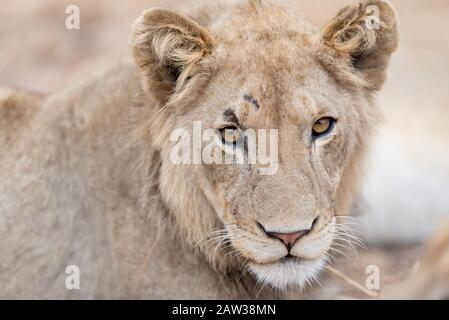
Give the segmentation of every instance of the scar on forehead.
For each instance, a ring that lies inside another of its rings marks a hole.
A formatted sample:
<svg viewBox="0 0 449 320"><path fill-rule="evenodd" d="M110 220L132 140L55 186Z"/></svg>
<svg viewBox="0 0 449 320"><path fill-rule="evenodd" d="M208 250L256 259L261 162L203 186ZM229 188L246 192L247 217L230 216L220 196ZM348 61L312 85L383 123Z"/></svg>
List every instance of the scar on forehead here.
<svg viewBox="0 0 449 320"><path fill-rule="evenodd" d="M239 120L234 111L230 108L229 108L224 111L223 116L225 120L225 121L235 123L236 125L240 125Z"/></svg>
<svg viewBox="0 0 449 320"><path fill-rule="evenodd" d="M257 111L260 107L258 102L253 96L249 95L244 95L243 97L245 101L246 101L254 105Z"/></svg>

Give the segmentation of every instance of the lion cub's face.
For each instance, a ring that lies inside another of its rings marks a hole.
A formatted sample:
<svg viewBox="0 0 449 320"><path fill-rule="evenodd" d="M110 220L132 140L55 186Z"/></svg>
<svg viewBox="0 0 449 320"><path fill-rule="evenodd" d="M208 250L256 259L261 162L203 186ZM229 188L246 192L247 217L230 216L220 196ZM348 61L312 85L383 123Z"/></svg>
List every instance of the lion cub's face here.
<svg viewBox="0 0 449 320"><path fill-rule="evenodd" d="M279 287L292 283L302 283L310 274L323 266L324 258L333 238L336 194L342 174L354 146L353 140L360 130L358 111L351 97L341 92L338 85L314 59L313 54L307 47L308 40L299 40L293 45L283 40L276 41L265 47L257 43L247 44L246 53L240 49L225 48L226 55L216 58L220 65L215 76L204 90L195 114L189 114L178 123L185 127L199 119L205 128L212 128L216 131L215 151L223 154L223 161L227 157L235 159L233 164L212 164L204 166L204 171L213 188L222 209L220 217L227 229L234 249L249 260L250 269L265 280ZM249 159L253 147L254 162Z"/></svg>
<svg viewBox="0 0 449 320"><path fill-rule="evenodd" d="M345 205L346 192L353 176L363 144L375 117L367 82L379 88L389 51L384 55L373 47L363 55L355 47L353 57L349 48L343 53L337 50L336 34L349 25L330 23L323 33L319 34L279 9L271 6L260 7L255 14L251 6L244 6L220 26L207 31L188 18L166 10L154 10L147 12L137 25L134 49L136 60L142 68L150 90L158 90L160 100L173 115L170 127L175 130L182 128L181 135L171 134L169 148L165 149L164 169L190 171L197 181L195 186L202 191L223 224L232 247L230 256L245 260L249 268L257 278L279 288L295 285L301 286L323 267L336 231L335 216ZM173 163L173 151L188 152L189 163ZM376 2L388 18L394 17L390 6L382 2ZM356 7L348 7L349 15L365 14ZM364 63L370 63L370 73L363 69ZM189 137L188 144L179 144L183 137ZM179 29L168 32L175 23ZM201 152L195 156L195 144ZM395 25L391 23L386 26L393 30ZM374 63L373 53L380 64ZM149 55L146 45L152 48Z"/></svg>

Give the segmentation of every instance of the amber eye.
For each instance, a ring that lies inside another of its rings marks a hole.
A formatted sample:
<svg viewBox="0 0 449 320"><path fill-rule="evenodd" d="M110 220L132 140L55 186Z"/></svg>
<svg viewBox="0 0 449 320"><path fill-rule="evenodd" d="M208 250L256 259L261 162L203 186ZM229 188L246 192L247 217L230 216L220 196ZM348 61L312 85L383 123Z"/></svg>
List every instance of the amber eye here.
<svg viewBox="0 0 449 320"><path fill-rule="evenodd" d="M222 142L226 144L235 145L240 141L241 135L238 128L233 126L229 126L219 130L221 136Z"/></svg>
<svg viewBox="0 0 449 320"><path fill-rule="evenodd" d="M316 121L313 127L312 132L312 136L315 138L325 135L330 132L333 128L336 120L330 117L323 117Z"/></svg>

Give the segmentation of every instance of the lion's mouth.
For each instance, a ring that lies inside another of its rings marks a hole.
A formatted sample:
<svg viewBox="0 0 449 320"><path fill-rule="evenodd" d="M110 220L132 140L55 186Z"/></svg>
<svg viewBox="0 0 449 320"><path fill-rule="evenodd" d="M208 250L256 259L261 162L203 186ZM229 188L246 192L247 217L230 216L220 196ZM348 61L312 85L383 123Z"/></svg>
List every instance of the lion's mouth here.
<svg viewBox="0 0 449 320"><path fill-rule="evenodd" d="M274 262L263 264L255 263L249 264L249 269L256 279L271 286L282 290L291 287L302 287L314 280L325 266L326 262L326 258L322 257L315 259L303 259L290 255L286 255L286 256Z"/></svg>
<svg viewBox="0 0 449 320"><path fill-rule="evenodd" d="M277 265L290 264L288 265L297 264L301 264L321 259L323 257L319 257L315 259L304 258L295 256L288 253L288 254L278 259L267 262L259 262L252 259L248 259L251 264L265 266L273 265Z"/></svg>
<svg viewBox="0 0 449 320"><path fill-rule="evenodd" d="M293 262L300 263L304 260L302 258L294 256L289 253L287 255L280 259L278 261L282 263L289 262Z"/></svg>

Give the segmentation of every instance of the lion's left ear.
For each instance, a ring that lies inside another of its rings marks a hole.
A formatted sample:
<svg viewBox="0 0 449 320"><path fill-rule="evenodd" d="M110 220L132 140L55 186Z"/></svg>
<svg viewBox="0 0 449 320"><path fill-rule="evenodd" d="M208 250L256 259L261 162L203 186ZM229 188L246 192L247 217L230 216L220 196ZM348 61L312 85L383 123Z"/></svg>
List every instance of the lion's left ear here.
<svg viewBox="0 0 449 320"><path fill-rule="evenodd" d="M320 40L325 45L335 51L339 57L343 59L351 68L361 75L371 89L379 90L385 79L385 72L391 54L396 50L398 42L397 15L393 7L388 1L382 0L367 0L357 5L353 5L343 8L331 22L322 30Z"/></svg>
<svg viewBox="0 0 449 320"><path fill-rule="evenodd" d="M156 8L145 11L136 22L134 26L132 45L134 59L142 71L146 85L163 104L168 99L170 94L182 87L185 82L191 75L192 71L202 58L210 53L214 43L212 37L207 30L188 17L168 9Z"/></svg>

